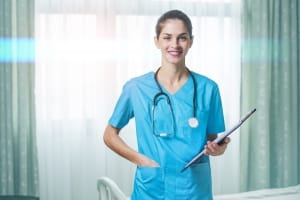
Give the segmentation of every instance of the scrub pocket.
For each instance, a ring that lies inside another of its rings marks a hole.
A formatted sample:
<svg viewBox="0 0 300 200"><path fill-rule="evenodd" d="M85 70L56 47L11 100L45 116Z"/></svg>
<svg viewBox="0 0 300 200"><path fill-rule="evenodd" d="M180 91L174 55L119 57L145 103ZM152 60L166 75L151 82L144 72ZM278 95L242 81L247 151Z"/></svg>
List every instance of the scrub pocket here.
<svg viewBox="0 0 300 200"><path fill-rule="evenodd" d="M181 175L177 177L176 182L177 192L176 199L202 200L210 200L212 199L211 178L211 171L209 162L204 162L206 163L197 163L193 165L183 172L182 173Z"/></svg>
<svg viewBox="0 0 300 200"><path fill-rule="evenodd" d="M142 199L163 199L164 191L164 176L162 168L158 167L143 167L139 166L137 169L136 173L135 186L137 190L134 192L137 192L136 196L139 196L141 200Z"/></svg>

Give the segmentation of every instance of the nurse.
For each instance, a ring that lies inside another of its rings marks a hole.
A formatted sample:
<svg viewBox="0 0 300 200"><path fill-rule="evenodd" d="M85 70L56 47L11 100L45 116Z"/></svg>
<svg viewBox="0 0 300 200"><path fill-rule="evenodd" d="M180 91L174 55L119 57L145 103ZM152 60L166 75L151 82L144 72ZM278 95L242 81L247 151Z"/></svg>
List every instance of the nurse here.
<svg viewBox="0 0 300 200"><path fill-rule="evenodd" d="M215 156L223 154L230 140L226 138L223 144L219 145L210 141L216 138L217 134L225 130L221 99L217 84L212 80L195 72L189 70L185 63L185 57L193 44L192 25L188 16L180 10L172 10L163 14L158 20L156 26L156 35L154 39L155 44L161 52L161 64L155 72L149 72L126 82L104 133L103 138L106 145L118 154L137 165L131 200L209 200L213 199L212 193L211 174L209 156ZM138 150L136 151L125 143L119 136L120 130L128 123L131 118L135 119ZM205 147L206 153L198 162L181 173L182 167Z"/></svg>

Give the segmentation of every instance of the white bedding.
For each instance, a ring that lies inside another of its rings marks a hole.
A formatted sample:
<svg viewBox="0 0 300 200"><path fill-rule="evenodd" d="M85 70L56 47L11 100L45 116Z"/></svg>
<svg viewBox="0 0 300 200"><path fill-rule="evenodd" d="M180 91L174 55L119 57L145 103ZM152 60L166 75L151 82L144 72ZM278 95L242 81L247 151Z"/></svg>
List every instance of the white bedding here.
<svg viewBox="0 0 300 200"><path fill-rule="evenodd" d="M270 189L266 189L247 192L231 194L221 195L216 195L213 200L300 200L300 183L299 185L282 188ZM127 200L130 198L125 196L125 195L120 189L114 181L107 177L101 177L98 181L97 185L99 196L99 200Z"/></svg>
<svg viewBox="0 0 300 200"><path fill-rule="evenodd" d="M283 188L265 189L247 192L241 193L232 194L224 195L219 195L215 196L214 200L263 200L300 200L300 185L295 185L297 186L292 186Z"/></svg>

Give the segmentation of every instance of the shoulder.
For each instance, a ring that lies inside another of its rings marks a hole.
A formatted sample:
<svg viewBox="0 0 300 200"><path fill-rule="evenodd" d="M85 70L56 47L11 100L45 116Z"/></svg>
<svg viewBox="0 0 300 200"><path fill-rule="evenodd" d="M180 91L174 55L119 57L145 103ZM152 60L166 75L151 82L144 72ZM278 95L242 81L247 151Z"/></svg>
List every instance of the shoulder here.
<svg viewBox="0 0 300 200"><path fill-rule="evenodd" d="M129 82L134 83L138 83L143 82L143 83L148 81L152 81L154 77L154 73L152 72L148 72L144 74L133 78L129 80Z"/></svg>
<svg viewBox="0 0 300 200"><path fill-rule="evenodd" d="M143 86L144 85L152 84L152 83L154 79L154 73L152 72L148 72L144 74L139 76L134 77L129 80L125 83L124 88L132 89L135 88L139 88Z"/></svg>
<svg viewBox="0 0 300 200"><path fill-rule="evenodd" d="M196 81L198 86L202 86L214 88L218 88L218 84L213 80L210 78L206 76L193 71L191 71L191 72L194 77Z"/></svg>

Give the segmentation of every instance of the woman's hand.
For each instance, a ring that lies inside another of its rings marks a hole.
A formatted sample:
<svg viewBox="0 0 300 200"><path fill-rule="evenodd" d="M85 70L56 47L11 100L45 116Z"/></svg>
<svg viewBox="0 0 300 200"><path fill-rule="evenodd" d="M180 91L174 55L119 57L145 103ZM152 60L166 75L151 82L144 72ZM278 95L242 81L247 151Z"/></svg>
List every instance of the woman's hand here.
<svg viewBox="0 0 300 200"><path fill-rule="evenodd" d="M119 133L120 129L113 127L110 125L108 125L105 130L103 137L105 144L115 152L122 156L123 157L139 166L155 167L159 167L159 164L133 149L125 143L119 135Z"/></svg>
<svg viewBox="0 0 300 200"><path fill-rule="evenodd" d="M135 162L138 166L145 167L159 167L159 165L156 161L152 160L144 155L143 154L139 154L139 155L136 161Z"/></svg>
<svg viewBox="0 0 300 200"><path fill-rule="evenodd" d="M209 141L208 141L206 146L205 144L205 154L208 155L215 156L222 155L225 151L229 142L230 142L230 138L228 137L225 138L223 143L219 145L217 143Z"/></svg>

